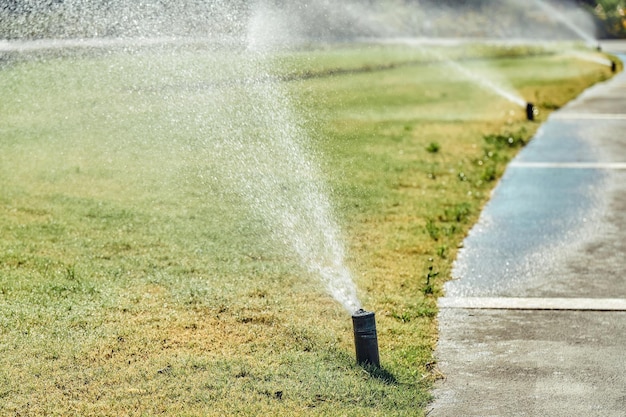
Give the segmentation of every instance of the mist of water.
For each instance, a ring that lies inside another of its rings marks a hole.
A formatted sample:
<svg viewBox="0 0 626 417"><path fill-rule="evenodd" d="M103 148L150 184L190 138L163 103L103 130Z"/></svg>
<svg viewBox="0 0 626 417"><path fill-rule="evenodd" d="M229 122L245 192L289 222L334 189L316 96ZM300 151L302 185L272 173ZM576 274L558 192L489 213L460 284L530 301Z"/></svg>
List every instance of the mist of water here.
<svg viewBox="0 0 626 417"><path fill-rule="evenodd" d="M351 313L357 310L360 306L350 271L345 265L345 253L339 227L334 217L331 201L319 167L314 156L307 148L307 132L302 128L288 96L280 82L270 79L258 78L259 70L267 65L265 55L256 53L250 56L248 63L254 68L255 78L248 79L237 91L237 100L224 104L222 111L227 111L241 118L237 120L226 119L228 124L223 126L226 136L219 145L214 155L224 162L221 166L221 176L229 181L229 185L239 190L241 197L249 206L253 214L263 219L275 242L297 256L303 266L323 283L329 293Z"/></svg>
<svg viewBox="0 0 626 417"><path fill-rule="evenodd" d="M453 71L456 75L472 82L484 90L501 97L525 109L527 102L495 71L488 71L483 69L479 72L475 72L458 62L448 57L442 52L425 47L433 43L428 41L403 38L396 38L394 39L383 39L378 43L387 44L403 44L422 49L424 54L432 56L436 60L441 62ZM448 40L443 43L436 43L437 46L459 45L459 41L452 41Z"/></svg>
<svg viewBox="0 0 626 417"><path fill-rule="evenodd" d="M310 145L310 139L301 115L296 112L285 84L273 76L272 64L275 52L280 49L289 27L288 15L259 2L251 11L244 39L245 47L230 60L236 67L237 81L214 87L206 99L208 108L203 111L208 135L200 141L210 156L213 167L210 174L235 192L248 208L251 215L262 220L271 240L289 257L295 256L301 266L322 283L330 295L351 314L361 307L352 275L345 262L345 250L340 228L335 218L329 191L315 153Z"/></svg>
<svg viewBox="0 0 626 417"><path fill-rule="evenodd" d="M548 3L542 0L534 0L534 3L544 11L552 18L564 25L588 44L593 46L597 42L594 36L589 33L576 24L564 14L554 7Z"/></svg>
<svg viewBox="0 0 626 417"><path fill-rule="evenodd" d="M467 79L473 82L478 86L483 89L499 96L523 108L526 108L526 101L513 90L505 87L502 85L495 82L494 79L487 76L479 74L470 70L466 67L455 61L447 59L444 59L444 63L458 74Z"/></svg>
<svg viewBox="0 0 626 417"><path fill-rule="evenodd" d="M292 110L290 99L279 82L266 79L253 78L237 89L237 100L223 104L222 110L230 112L242 119L214 122L228 124L220 126L226 135L214 150L213 157L225 163L220 165L222 179L227 179L230 186L238 190L243 201L247 203L252 213L262 218L276 243L283 246L289 253L295 254L306 269L321 280L330 294L350 312L356 311L360 306L351 274L345 264L345 254L339 227L333 215L332 205L318 165L306 145L307 133L299 124L298 117ZM263 55L257 55L248 62L257 70L265 64Z"/></svg>
<svg viewBox="0 0 626 417"><path fill-rule="evenodd" d="M573 32L584 39L592 40L589 30L589 15L585 20L580 9L564 14L544 2L520 2L516 0L461 2L450 0L382 0L376 1L346 0L339 2L327 0L274 0L270 1L236 0L195 1L191 0L146 0L139 2L120 0L70 0L58 1L30 0L26 1L12 1L0 7L0 39L46 38L69 39L108 38L202 37L211 38L230 36L236 37L244 33L251 13L258 13L258 5L262 4L265 12L280 18L284 31L280 33L273 31L274 41L285 43L320 41L349 40L358 37L452 37L504 39L564 39ZM551 24L537 9L546 11L562 24Z"/></svg>
<svg viewBox="0 0 626 417"><path fill-rule="evenodd" d="M611 67L613 63L610 59L587 52L575 51L569 51L565 55L571 56L584 61L592 62Z"/></svg>

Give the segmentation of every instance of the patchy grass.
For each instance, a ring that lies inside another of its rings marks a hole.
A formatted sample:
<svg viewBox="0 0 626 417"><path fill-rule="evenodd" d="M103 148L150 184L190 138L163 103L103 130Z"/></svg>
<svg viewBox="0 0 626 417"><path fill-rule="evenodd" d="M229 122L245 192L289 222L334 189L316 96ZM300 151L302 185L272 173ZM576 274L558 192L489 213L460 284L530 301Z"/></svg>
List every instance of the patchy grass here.
<svg viewBox="0 0 626 417"><path fill-rule="evenodd" d="M197 50L73 57L14 62L0 71L0 333L0 412L9 415L347 415L360 416L421 415L430 398L429 389L438 375L432 354L436 338L436 302L459 246L510 158L529 140L539 124L524 121L525 111L454 76L443 65L412 49L352 47L348 56L331 49L282 57L280 71L311 139L309 146L323 169L364 306L377 312L383 372L355 365L350 316L324 292L323 286L270 240L265 227L231 191L205 146L215 132L211 131L209 92L216 84L222 88L236 76L224 68L224 60ZM518 51L511 53L481 46L470 52L484 59L466 61L468 68L495 70L528 100L546 109L558 108L591 84L611 76L606 68L569 58ZM338 72L335 68L367 70Z"/></svg>

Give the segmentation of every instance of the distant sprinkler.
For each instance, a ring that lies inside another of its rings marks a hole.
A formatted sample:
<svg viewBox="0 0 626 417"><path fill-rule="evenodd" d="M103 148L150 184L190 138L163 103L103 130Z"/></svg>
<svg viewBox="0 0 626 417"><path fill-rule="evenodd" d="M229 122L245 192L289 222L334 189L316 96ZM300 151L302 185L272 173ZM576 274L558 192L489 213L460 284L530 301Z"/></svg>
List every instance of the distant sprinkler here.
<svg viewBox="0 0 626 417"><path fill-rule="evenodd" d="M598 44L596 48L596 49L598 52L602 52L602 48L601 45Z"/></svg>
<svg viewBox="0 0 626 417"><path fill-rule="evenodd" d="M538 111L536 107L535 107L533 103L528 102L526 106L526 112L527 120L532 121L536 118L535 117L538 113Z"/></svg>
<svg viewBox="0 0 626 417"><path fill-rule="evenodd" d="M374 313L360 309L352 315L357 363L360 365L368 365L380 367L379 355L375 317Z"/></svg>

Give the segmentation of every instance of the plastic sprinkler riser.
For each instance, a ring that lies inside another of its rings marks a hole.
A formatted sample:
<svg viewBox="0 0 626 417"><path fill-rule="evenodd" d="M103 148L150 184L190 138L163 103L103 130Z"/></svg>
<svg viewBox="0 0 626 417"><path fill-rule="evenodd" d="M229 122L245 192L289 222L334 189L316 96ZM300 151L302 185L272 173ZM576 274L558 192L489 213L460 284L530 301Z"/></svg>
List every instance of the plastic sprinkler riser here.
<svg viewBox="0 0 626 417"><path fill-rule="evenodd" d="M352 315L357 363L360 365L368 365L380 367L380 363L376 328L375 317L374 313L360 309Z"/></svg>
<svg viewBox="0 0 626 417"><path fill-rule="evenodd" d="M531 104L529 101L526 106L526 112L527 120L532 121L534 120L536 112L536 109L532 102Z"/></svg>

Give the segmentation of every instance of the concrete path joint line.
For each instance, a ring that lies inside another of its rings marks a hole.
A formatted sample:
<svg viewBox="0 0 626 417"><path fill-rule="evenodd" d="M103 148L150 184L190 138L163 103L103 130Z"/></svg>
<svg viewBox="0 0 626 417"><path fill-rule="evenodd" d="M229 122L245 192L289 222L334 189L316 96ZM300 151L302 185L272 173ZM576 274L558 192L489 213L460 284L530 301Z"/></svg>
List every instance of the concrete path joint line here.
<svg viewBox="0 0 626 417"><path fill-rule="evenodd" d="M586 120L626 120L626 114L621 114L589 113L571 113L566 112L562 113L555 113L550 116L550 119L561 120L575 120L575 121L583 119Z"/></svg>
<svg viewBox="0 0 626 417"><path fill-rule="evenodd" d="M563 169L593 169L616 170L626 170L626 162L514 162L509 163L509 167L522 168L540 168Z"/></svg>
<svg viewBox="0 0 626 417"><path fill-rule="evenodd" d="M565 310L588 311L626 311L626 299L604 298L535 298L531 297L527 298L517 297L441 297L438 301L439 308L446 309L491 309L514 310Z"/></svg>

